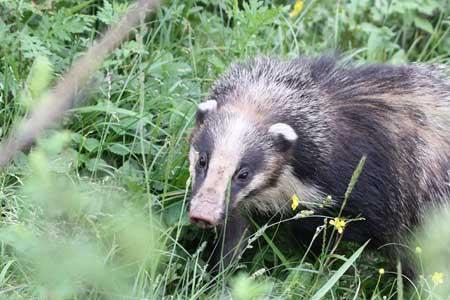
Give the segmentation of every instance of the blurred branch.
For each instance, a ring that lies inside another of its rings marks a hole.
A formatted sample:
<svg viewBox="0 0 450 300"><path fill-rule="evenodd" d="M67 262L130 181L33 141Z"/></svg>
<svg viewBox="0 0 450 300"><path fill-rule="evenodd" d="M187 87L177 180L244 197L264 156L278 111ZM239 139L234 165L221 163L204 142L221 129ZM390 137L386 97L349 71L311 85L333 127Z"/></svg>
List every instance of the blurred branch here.
<svg viewBox="0 0 450 300"><path fill-rule="evenodd" d="M60 120L66 111L75 105L78 99L74 97L78 91L83 88L89 79L100 66L109 53L119 46L120 42L125 39L132 28L136 26L146 13L156 8L159 4L159 0L138 0L126 13L118 23L110 28L103 36L93 43L93 44L83 56L76 60L71 69L59 80L54 88L40 100L28 116L23 119L20 123L2 143L0 146L0 168L4 168L19 151L32 144L42 131L50 127Z"/></svg>

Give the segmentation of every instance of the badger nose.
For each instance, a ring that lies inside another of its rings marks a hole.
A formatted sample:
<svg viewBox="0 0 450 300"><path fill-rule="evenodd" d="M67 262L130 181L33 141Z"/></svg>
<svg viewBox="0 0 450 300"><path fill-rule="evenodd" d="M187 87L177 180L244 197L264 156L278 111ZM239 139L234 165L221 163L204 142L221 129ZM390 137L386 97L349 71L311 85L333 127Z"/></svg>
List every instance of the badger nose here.
<svg viewBox="0 0 450 300"><path fill-rule="evenodd" d="M214 223L213 219L209 216L199 214L191 213L189 215L191 222L204 229L214 227Z"/></svg>

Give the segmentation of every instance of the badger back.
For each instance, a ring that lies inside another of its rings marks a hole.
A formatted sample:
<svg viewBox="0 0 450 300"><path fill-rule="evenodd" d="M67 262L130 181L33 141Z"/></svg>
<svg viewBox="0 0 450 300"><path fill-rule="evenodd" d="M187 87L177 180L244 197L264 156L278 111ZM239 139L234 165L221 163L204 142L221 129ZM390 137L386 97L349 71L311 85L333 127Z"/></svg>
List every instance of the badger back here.
<svg viewBox="0 0 450 300"><path fill-rule="evenodd" d="M365 174L360 178L359 187L353 194L361 206L367 205L373 209L380 221L387 220L386 226L410 227L417 224L429 206L436 206L449 201L450 138L450 82L446 73L430 66L413 65L409 66L372 65L356 67L344 66L327 69L328 76L320 76L317 82L331 105L327 113L331 115L334 144L333 154L330 158L335 164L328 178L341 175L341 181L328 180L327 185L334 181L338 195L344 191L351 175L351 171L345 169L354 169L358 159L365 154L368 158L365 168ZM401 221L397 223L392 220L394 216Z"/></svg>

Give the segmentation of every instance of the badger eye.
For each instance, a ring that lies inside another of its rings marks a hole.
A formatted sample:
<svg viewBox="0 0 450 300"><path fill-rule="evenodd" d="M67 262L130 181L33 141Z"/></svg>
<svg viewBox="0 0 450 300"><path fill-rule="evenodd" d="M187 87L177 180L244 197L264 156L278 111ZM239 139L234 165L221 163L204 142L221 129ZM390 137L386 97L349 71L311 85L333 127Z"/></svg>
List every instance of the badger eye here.
<svg viewBox="0 0 450 300"><path fill-rule="evenodd" d="M199 158L197 163L198 167L202 169L206 167L207 163L207 159L205 154L200 154Z"/></svg>
<svg viewBox="0 0 450 300"><path fill-rule="evenodd" d="M247 168L243 168L240 170L239 171L236 177L236 178L241 181L246 181L248 179L249 175L249 170Z"/></svg>

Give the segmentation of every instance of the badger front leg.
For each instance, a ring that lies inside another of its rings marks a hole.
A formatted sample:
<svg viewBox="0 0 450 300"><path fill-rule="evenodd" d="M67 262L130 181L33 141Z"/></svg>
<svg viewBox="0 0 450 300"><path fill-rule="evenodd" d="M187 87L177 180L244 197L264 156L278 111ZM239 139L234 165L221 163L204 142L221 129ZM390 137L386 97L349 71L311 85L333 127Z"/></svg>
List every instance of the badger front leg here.
<svg viewBox="0 0 450 300"><path fill-rule="evenodd" d="M218 236L208 262L210 268L213 272L223 270L229 267L232 263L237 261L244 251L247 244L248 238L250 235L250 227L247 219L240 215L239 212L231 212L225 220L223 225L218 226Z"/></svg>

